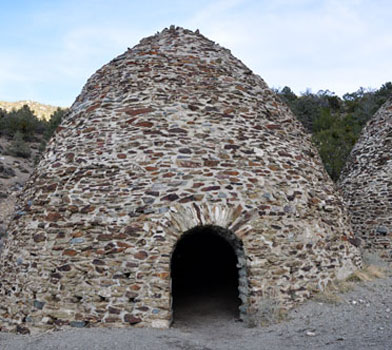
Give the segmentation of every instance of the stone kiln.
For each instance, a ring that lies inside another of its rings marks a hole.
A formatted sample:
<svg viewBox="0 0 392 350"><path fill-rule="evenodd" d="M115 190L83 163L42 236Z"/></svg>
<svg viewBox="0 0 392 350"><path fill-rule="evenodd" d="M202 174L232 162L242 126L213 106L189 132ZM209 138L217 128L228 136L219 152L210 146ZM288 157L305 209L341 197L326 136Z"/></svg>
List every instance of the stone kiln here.
<svg viewBox="0 0 392 350"><path fill-rule="evenodd" d="M23 209L13 220L1 259L0 310L2 330L17 328L23 332L40 327L126 325L169 327L173 317L171 267L173 253L184 237L202 235L208 247L208 235L228 242L235 255L237 267L236 276L242 319L256 312L269 298L279 299L286 308L303 300L335 278L344 278L361 264L358 249L350 243L353 237L341 201L323 167L309 137L287 107L283 105L260 77L254 74L228 51L196 32L173 27L147 38L97 71L89 80L51 141L43 158L25 189L21 204Z"/></svg>
<svg viewBox="0 0 392 350"><path fill-rule="evenodd" d="M352 223L355 234L362 239L363 248L379 252L384 258L392 260L392 160L392 97L377 112L364 128L358 141L352 151L340 178L339 185L352 217Z"/></svg>

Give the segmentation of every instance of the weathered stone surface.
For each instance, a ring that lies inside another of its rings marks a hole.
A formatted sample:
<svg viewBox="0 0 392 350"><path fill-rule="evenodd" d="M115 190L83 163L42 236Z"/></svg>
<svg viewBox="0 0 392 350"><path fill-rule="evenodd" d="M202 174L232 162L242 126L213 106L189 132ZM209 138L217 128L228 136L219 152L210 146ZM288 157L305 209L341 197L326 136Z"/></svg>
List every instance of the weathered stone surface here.
<svg viewBox="0 0 392 350"><path fill-rule="evenodd" d="M362 240L362 246L366 249L379 252L386 260L392 260L392 99L390 98L377 112L364 128L357 143L354 147L339 180L339 185L351 215L354 232L357 238Z"/></svg>
<svg viewBox="0 0 392 350"><path fill-rule="evenodd" d="M337 277L343 277L361 265L358 249L352 244L354 237L340 198L324 169L310 139L288 108L284 106L259 76L255 75L228 51L198 33L180 28L171 28L146 39L97 71L89 80L48 145L46 153L26 186L20 202L20 208L26 208L11 224L0 262L0 320L2 329L14 329L30 317L32 327L59 328L67 325L110 326L136 325L141 326L167 327L172 317L170 256L184 233L196 227L209 225L232 243L238 257L240 310L241 318L257 309L263 298L277 298L288 308L311 296L314 286L321 288ZM41 309L34 306L34 300L45 303Z"/></svg>

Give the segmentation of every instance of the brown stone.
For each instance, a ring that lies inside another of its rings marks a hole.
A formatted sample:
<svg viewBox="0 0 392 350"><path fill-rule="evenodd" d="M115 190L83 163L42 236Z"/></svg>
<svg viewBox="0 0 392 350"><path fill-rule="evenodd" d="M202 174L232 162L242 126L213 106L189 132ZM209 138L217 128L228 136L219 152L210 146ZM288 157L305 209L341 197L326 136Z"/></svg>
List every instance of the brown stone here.
<svg viewBox="0 0 392 350"><path fill-rule="evenodd" d="M147 258L148 257L148 253L144 251L141 251L137 252L134 256L135 258L139 260L143 260Z"/></svg>
<svg viewBox="0 0 392 350"><path fill-rule="evenodd" d="M74 205L71 205L66 208L72 213L74 213L78 212L78 207Z"/></svg>
<svg viewBox="0 0 392 350"><path fill-rule="evenodd" d="M55 212L51 212L46 216L46 220L50 222L56 222L61 219L62 219L62 217L60 213Z"/></svg>
<svg viewBox="0 0 392 350"><path fill-rule="evenodd" d="M161 198L161 200L166 201L176 201L179 197L178 195L174 193L175 194L170 194Z"/></svg>
<svg viewBox="0 0 392 350"><path fill-rule="evenodd" d="M281 126L277 124L267 124L266 127L268 129L273 130L277 129L281 129Z"/></svg>
<svg viewBox="0 0 392 350"><path fill-rule="evenodd" d="M203 192L210 191L216 191L220 189L220 186L209 186L207 187L201 188L201 191L205 191Z"/></svg>
<svg viewBox="0 0 392 350"><path fill-rule="evenodd" d="M150 128L154 125L152 122L144 121L142 122L136 123L135 125L139 127L143 127Z"/></svg>
<svg viewBox="0 0 392 350"><path fill-rule="evenodd" d="M42 242L46 240L46 238L44 234L40 233L41 234L34 235L33 238L34 242L39 243L37 242Z"/></svg>
<svg viewBox="0 0 392 350"><path fill-rule="evenodd" d="M75 250L71 249L66 249L63 251L63 255L68 256L75 256L79 253Z"/></svg>
<svg viewBox="0 0 392 350"><path fill-rule="evenodd" d="M117 308L109 306L108 310L110 314L115 314L119 315L121 312L121 310Z"/></svg>
<svg viewBox="0 0 392 350"><path fill-rule="evenodd" d="M111 234L101 234L97 236L97 240L100 241L111 241L113 239L113 235Z"/></svg>
<svg viewBox="0 0 392 350"><path fill-rule="evenodd" d="M126 322L132 325L139 323L142 321L139 317L136 317L130 314L125 314L124 317L124 322Z"/></svg>
<svg viewBox="0 0 392 350"><path fill-rule="evenodd" d="M219 161L211 160L204 160L204 166L210 167L214 167L218 165L219 163Z"/></svg>
<svg viewBox="0 0 392 350"><path fill-rule="evenodd" d="M96 207L92 205L89 205L82 207L80 210L81 213L85 213L84 214L93 212L96 208Z"/></svg>
<svg viewBox="0 0 392 350"><path fill-rule="evenodd" d="M141 108L137 109L129 108L125 108L120 111L124 112L129 115L134 116L136 115L149 113L154 111L154 109L152 108Z"/></svg>

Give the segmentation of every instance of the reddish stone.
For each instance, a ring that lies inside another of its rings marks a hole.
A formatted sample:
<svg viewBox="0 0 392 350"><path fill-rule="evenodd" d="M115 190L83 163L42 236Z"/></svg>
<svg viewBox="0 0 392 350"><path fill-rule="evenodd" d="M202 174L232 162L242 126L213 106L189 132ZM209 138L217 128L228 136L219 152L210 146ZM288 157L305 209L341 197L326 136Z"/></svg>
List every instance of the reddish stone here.
<svg viewBox="0 0 392 350"><path fill-rule="evenodd" d="M132 245L131 245L125 242L117 242L117 245L122 248L129 248L134 246Z"/></svg>
<svg viewBox="0 0 392 350"><path fill-rule="evenodd" d="M178 199L179 198L177 194L173 193L174 194L170 194L161 198L161 200L170 201L174 201Z"/></svg>
<svg viewBox="0 0 392 350"><path fill-rule="evenodd" d="M141 127L152 127L154 124L152 122L144 121L145 122L140 122L134 125Z"/></svg>
<svg viewBox="0 0 392 350"><path fill-rule="evenodd" d="M82 130L82 133L89 133L96 130L96 128L94 127L88 127L90 128L86 128Z"/></svg>
<svg viewBox="0 0 392 350"><path fill-rule="evenodd" d="M201 182L197 183L194 183L192 187L193 188L198 188L204 185L204 183L199 183Z"/></svg>
<svg viewBox="0 0 392 350"><path fill-rule="evenodd" d="M144 251L141 251L137 252L134 256L135 258L139 260L143 260L147 258L148 257L148 253Z"/></svg>
<svg viewBox="0 0 392 350"><path fill-rule="evenodd" d="M320 199L316 198L312 198L308 200L310 201L309 202L315 205L318 205L316 204L320 203Z"/></svg>
<svg viewBox="0 0 392 350"><path fill-rule="evenodd" d="M137 109L129 108L125 108L120 111L124 112L129 115L134 116L136 115L149 113L154 111L154 109L152 108L143 108Z"/></svg>
<svg viewBox="0 0 392 350"><path fill-rule="evenodd" d="M135 291L140 290L141 289L140 285L136 284L134 284L130 286L130 290L131 289Z"/></svg>
<svg viewBox="0 0 392 350"><path fill-rule="evenodd" d="M128 119L126 122L127 124L131 124L132 123L136 120L138 119L136 118L130 118L132 119Z"/></svg>
<svg viewBox="0 0 392 350"><path fill-rule="evenodd" d="M96 109L101 105L99 104L95 104L86 109L86 113L88 113Z"/></svg>
<svg viewBox="0 0 392 350"><path fill-rule="evenodd" d="M235 176L239 175L239 172L237 171L231 171L227 170L223 172L225 175L230 175Z"/></svg>
<svg viewBox="0 0 392 350"><path fill-rule="evenodd" d="M220 189L220 186L207 186L209 187L205 187L200 190L203 191L205 192L208 191L215 191Z"/></svg>
<svg viewBox="0 0 392 350"><path fill-rule="evenodd" d="M159 168L154 166L149 166L145 167L146 170L147 171L152 172L150 171L155 171L159 170Z"/></svg>
<svg viewBox="0 0 392 350"><path fill-rule="evenodd" d="M51 212L46 216L46 220L51 222L55 222L62 218L61 214L60 214L56 212Z"/></svg>
<svg viewBox="0 0 392 350"><path fill-rule="evenodd" d="M276 124L267 124L266 127L267 128L271 130L277 129L281 129L281 126Z"/></svg>
<svg viewBox="0 0 392 350"><path fill-rule="evenodd" d="M268 168L273 171L275 171L280 170L279 166L273 165L268 165Z"/></svg>
<svg viewBox="0 0 392 350"><path fill-rule="evenodd" d="M74 205L71 205L66 208L71 212L74 213L78 212L78 207Z"/></svg>
<svg viewBox="0 0 392 350"><path fill-rule="evenodd" d="M163 177L166 178L175 176L176 174L172 172L170 172L163 174L162 178Z"/></svg>
<svg viewBox="0 0 392 350"><path fill-rule="evenodd" d="M187 203L195 200L195 197L193 195L186 197L181 199L180 201L179 199L179 203Z"/></svg>
<svg viewBox="0 0 392 350"><path fill-rule="evenodd" d="M127 155L123 153L119 153L121 154L117 154L117 158L122 159L128 158L127 157Z"/></svg>
<svg viewBox="0 0 392 350"><path fill-rule="evenodd" d="M169 278L170 274L167 272L163 272L155 274L155 276L160 278L161 279L165 280Z"/></svg>
<svg viewBox="0 0 392 350"><path fill-rule="evenodd" d="M62 255L69 256L73 256L77 255L77 251L76 251L72 249L65 249L62 254Z"/></svg>
<svg viewBox="0 0 392 350"><path fill-rule="evenodd" d="M57 183L54 183L46 186L46 190L52 192L50 191L55 191L57 187Z"/></svg>

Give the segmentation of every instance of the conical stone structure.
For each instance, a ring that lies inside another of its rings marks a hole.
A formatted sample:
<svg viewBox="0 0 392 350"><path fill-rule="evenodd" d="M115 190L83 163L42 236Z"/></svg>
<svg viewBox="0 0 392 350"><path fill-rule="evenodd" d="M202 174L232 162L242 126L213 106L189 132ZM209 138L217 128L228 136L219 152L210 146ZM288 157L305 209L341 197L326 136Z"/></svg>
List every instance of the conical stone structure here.
<svg viewBox="0 0 392 350"><path fill-rule="evenodd" d="M340 178L339 185L352 217L352 223L355 235L362 240L362 246L366 249L377 251L386 259L392 260L392 142L392 98L389 98L366 125L352 151Z"/></svg>
<svg viewBox="0 0 392 350"><path fill-rule="evenodd" d="M43 158L24 190L20 211L10 227L0 266L0 323L3 330L14 329L24 332L37 328L51 328L65 326L141 326L168 327L173 319L172 304L171 261L178 242L199 231L223 238L234 250L237 262L240 317L244 319L259 312L270 299L278 300L287 308L307 298L334 279L346 277L361 264L358 250L352 243L352 230L342 205L309 137L287 107L283 105L260 77L254 74L228 51L196 32L172 27L142 41L100 69L90 78L51 141Z"/></svg>

